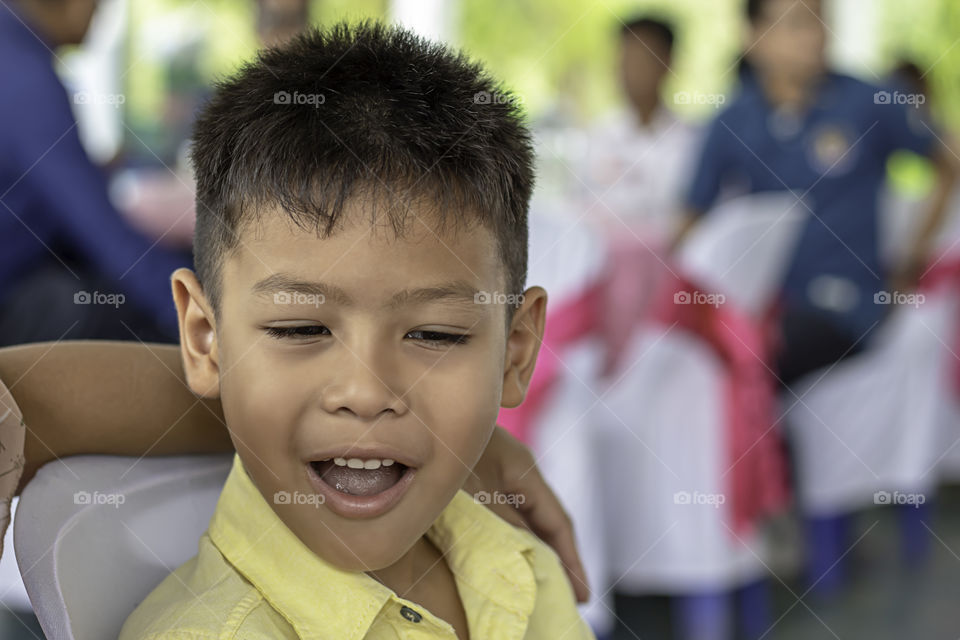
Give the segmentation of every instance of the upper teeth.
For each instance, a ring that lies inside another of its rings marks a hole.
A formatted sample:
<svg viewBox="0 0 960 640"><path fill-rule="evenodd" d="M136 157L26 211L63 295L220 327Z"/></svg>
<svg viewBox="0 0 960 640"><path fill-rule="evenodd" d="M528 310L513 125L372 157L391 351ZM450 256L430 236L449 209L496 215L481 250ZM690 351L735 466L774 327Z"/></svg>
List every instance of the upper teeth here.
<svg viewBox="0 0 960 640"><path fill-rule="evenodd" d="M396 462L392 459L369 459L365 460L358 458L348 458L337 457L332 459L337 466L346 466L350 468L361 469L376 469L381 466L390 466Z"/></svg>

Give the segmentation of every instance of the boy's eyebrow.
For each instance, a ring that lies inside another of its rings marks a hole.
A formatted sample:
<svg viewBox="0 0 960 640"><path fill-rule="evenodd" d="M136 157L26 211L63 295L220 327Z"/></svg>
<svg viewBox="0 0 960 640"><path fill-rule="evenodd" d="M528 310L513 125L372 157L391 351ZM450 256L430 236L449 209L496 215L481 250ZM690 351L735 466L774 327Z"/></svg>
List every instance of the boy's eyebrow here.
<svg viewBox="0 0 960 640"><path fill-rule="evenodd" d="M386 309L391 310L404 306L427 303L442 300L453 303L475 305L481 292L467 282L460 280L455 280L428 287L413 289L404 289L395 293L385 305ZM252 292L256 295L270 295L285 292L319 296L343 306L351 306L353 301L344 289L328 283L302 280L295 276L283 272L269 275L252 286Z"/></svg>

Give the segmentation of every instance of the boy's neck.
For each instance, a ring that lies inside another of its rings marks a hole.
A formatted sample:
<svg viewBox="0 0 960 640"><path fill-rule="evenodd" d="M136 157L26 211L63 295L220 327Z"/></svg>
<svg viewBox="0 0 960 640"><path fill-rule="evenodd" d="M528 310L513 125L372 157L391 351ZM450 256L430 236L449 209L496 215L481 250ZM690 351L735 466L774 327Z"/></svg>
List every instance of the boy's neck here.
<svg viewBox="0 0 960 640"><path fill-rule="evenodd" d="M451 624L460 640L467 640L469 636L466 617L459 595L455 579L443 555L426 536L422 536L412 548L394 564L381 570L368 572L369 575L385 586L391 589L400 597L422 605L435 615Z"/></svg>
<svg viewBox="0 0 960 640"><path fill-rule="evenodd" d="M404 555L393 564L380 570L366 572L372 577L395 592L402 597L409 597L405 594L414 589L424 578L430 568L442 555L426 536L422 536Z"/></svg>

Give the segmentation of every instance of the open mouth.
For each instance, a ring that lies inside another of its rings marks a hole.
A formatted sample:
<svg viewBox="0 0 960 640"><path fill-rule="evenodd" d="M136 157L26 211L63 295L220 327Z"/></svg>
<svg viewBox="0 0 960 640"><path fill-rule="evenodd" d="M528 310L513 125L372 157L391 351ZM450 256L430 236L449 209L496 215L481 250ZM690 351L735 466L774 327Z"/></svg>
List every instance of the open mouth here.
<svg viewBox="0 0 960 640"><path fill-rule="evenodd" d="M384 492L396 485L411 468L392 459L339 458L312 461L310 465L318 477L327 485L339 492L356 496L373 496Z"/></svg>

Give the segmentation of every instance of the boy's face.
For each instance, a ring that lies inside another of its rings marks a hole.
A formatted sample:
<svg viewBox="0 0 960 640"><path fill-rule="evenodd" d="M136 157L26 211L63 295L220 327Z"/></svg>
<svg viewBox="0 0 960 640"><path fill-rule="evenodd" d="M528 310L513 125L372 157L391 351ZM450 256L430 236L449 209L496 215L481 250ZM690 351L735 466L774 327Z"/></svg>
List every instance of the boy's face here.
<svg viewBox="0 0 960 640"><path fill-rule="evenodd" d="M492 234L482 225L439 237L429 228L430 216L416 210L405 235L397 239L389 227L371 226L367 215L347 207L344 227L326 239L294 226L282 213L268 212L242 233L239 247L223 260L220 323L214 327L210 308L191 272L182 269L174 275L174 292L181 321L181 342L190 388L203 395L220 395L226 420L238 452L251 478L285 524L315 553L345 570L371 571L392 565L422 536L464 482L489 440L499 407L519 404L529 379L543 327L544 290L532 287L508 330L503 305L478 303L474 292L503 292L504 274ZM338 464L337 458L364 460L364 470Z"/></svg>

